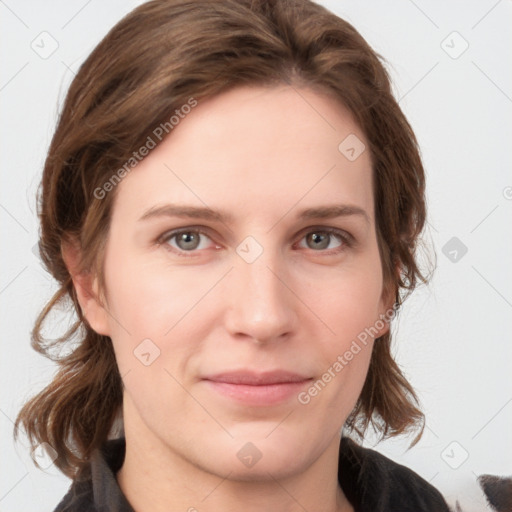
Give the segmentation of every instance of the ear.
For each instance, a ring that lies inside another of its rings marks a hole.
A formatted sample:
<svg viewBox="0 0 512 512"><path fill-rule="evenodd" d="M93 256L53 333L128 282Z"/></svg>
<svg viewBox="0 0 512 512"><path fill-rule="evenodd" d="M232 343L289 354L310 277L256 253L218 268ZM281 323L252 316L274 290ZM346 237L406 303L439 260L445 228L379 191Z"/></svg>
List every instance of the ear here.
<svg viewBox="0 0 512 512"><path fill-rule="evenodd" d="M100 335L110 336L109 316L105 306L103 305L99 289L98 278L93 272L80 269L80 263L82 259L82 253L78 243L75 241L63 241L61 247L61 253L72 280L83 315L92 329Z"/></svg>
<svg viewBox="0 0 512 512"><path fill-rule="evenodd" d="M394 306L395 305L397 288L395 280L390 283L384 283L382 293L380 304L381 308L379 319L383 321L385 325L383 327L380 331L377 337L379 337L387 333L390 328L390 322L396 313ZM395 267L395 278L398 279L400 270L398 263Z"/></svg>

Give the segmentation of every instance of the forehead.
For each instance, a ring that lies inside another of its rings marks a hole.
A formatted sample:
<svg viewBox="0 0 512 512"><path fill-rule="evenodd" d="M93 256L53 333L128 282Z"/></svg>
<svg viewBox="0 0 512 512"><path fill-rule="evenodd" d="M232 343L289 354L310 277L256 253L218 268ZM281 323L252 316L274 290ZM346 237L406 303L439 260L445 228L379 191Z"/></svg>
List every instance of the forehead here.
<svg viewBox="0 0 512 512"><path fill-rule="evenodd" d="M118 185L114 213L129 219L157 204L176 202L242 212L272 218L297 205L302 208L321 204L345 203L360 206L373 218L372 174L371 160L364 135L347 109L332 97L312 90L283 85L271 88L255 87L240 87L200 102L187 115L182 115L168 136L139 163Z"/></svg>

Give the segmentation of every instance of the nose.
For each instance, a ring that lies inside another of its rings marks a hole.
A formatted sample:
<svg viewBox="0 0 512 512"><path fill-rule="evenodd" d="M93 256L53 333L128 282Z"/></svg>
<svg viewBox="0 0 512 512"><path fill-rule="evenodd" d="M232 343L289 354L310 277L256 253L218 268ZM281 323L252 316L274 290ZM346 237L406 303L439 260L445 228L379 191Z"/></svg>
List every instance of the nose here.
<svg viewBox="0 0 512 512"><path fill-rule="evenodd" d="M225 293L229 295L228 308L226 315L226 327L230 334L240 339L249 339L261 344L286 339L296 328L297 322L296 299L290 288L288 274L276 258L270 256L270 251L266 250L256 261L249 263L235 255L236 259Z"/></svg>

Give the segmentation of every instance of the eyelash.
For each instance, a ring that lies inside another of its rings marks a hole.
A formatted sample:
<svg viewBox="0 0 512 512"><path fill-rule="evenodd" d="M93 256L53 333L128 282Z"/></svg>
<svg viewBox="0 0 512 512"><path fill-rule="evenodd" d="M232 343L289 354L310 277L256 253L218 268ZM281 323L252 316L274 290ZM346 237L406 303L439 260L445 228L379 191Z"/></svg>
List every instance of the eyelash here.
<svg viewBox="0 0 512 512"><path fill-rule="evenodd" d="M309 234L314 233L321 233L331 235L339 238L342 244L341 247L334 249L329 249L314 251L312 248L311 251L326 254L326 255L339 254L352 247L353 247L355 241L349 233L335 228L327 227L315 227L313 226L301 236L300 241ZM196 249L188 251L177 249L169 245L168 242L180 234L193 232L203 235L211 239L211 238L207 232L201 228L191 226L193 227L180 228L163 234L157 239L157 243L161 245L165 245L165 249L181 257L196 257L195 253L202 251Z"/></svg>

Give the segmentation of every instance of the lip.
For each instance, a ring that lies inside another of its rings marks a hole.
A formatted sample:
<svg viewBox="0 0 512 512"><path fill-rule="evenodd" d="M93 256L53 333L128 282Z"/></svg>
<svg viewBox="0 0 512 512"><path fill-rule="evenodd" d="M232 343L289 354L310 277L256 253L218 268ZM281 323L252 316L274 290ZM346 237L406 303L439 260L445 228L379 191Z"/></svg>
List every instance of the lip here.
<svg viewBox="0 0 512 512"><path fill-rule="evenodd" d="M226 372L204 377L202 380L215 392L227 398L247 405L262 406L276 405L287 401L296 396L313 378L292 372L281 370L264 372L242 371Z"/></svg>

